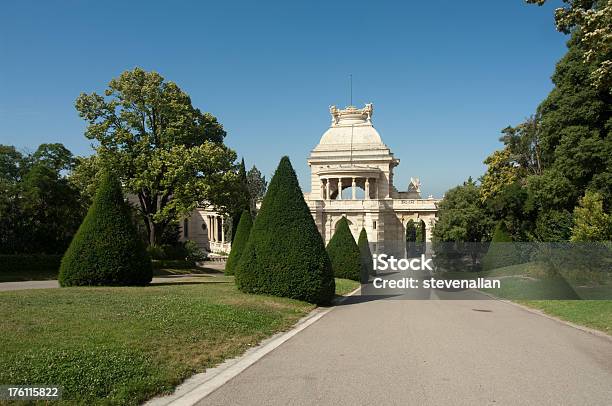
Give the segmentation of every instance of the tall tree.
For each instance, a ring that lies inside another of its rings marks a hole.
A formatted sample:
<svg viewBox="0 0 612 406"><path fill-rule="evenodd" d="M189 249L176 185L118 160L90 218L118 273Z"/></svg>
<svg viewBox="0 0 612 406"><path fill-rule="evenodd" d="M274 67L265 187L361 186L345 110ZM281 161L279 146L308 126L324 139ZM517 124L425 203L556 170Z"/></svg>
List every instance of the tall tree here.
<svg viewBox="0 0 612 406"><path fill-rule="evenodd" d="M240 163L238 166L237 179L233 187L234 195L231 202L232 218L232 227L231 238L233 243L237 234L238 227L243 211L250 211L250 199L247 175L244 162L244 158L242 158Z"/></svg>
<svg viewBox="0 0 612 406"><path fill-rule="evenodd" d="M72 166L73 156L62 144L42 144L34 153L25 156L9 146L0 146L0 253L63 253L84 215L84 209L77 189L70 184L66 178L66 173Z"/></svg>
<svg viewBox="0 0 612 406"><path fill-rule="evenodd" d="M490 232L493 224L480 199L480 188L470 178L460 186L455 187L447 192L438 207L439 211L438 216L438 220L433 232L434 240L442 242L479 242L488 241L490 237Z"/></svg>
<svg viewBox="0 0 612 406"><path fill-rule="evenodd" d="M591 80L595 86L608 93L612 92L612 0L562 0L568 5L555 9L555 18L557 29L566 34L577 31L581 31L580 40L581 45L585 50L582 59L586 64L594 64L595 68L590 74ZM548 0L525 0L529 3L542 5Z"/></svg>
<svg viewBox="0 0 612 406"><path fill-rule="evenodd" d="M235 281L240 290L251 293L262 293L292 298L318 304L328 304L334 295L335 285L331 263L326 251L323 241L303 196L297 177L288 157L283 157L271 181L260 211L255 220L247 243L235 272Z"/></svg>
<svg viewBox="0 0 612 406"><path fill-rule="evenodd" d="M587 191L585 195L580 200L580 204L574 210L575 223L572 229L571 240L579 242L592 241L612 241L612 215L603 211L603 200L601 195L595 192Z"/></svg>
<svg viewBox="0 0 612 406"><path fill-rule="evenodd" d="M256 206L258 201L262 200L265 195L267 188L267 182L265 178L254 164L253 167L248 171L247 176L247 181L251 203L250 202L252 215L256 214Z"/></svg>
<svg viewBox="0 0 612 406"><path fill-rule="evenodd" d="M127 191L135 196L148 233L150 246L158 244L166 227L180 217L188 214L198 204L209 204L221 211L226 211L232 197L231 186L237 177L234 169L235 153L222 143L226 134L222 126L212 114L202 112L193 106L188 95L173 82L167 81L157 73L135 68L110 81L104 96L94 93L80 95L76 101L76 107L81 117L87 121L86 137L98 142L96 149L102 165L114 171Z"/></svg>

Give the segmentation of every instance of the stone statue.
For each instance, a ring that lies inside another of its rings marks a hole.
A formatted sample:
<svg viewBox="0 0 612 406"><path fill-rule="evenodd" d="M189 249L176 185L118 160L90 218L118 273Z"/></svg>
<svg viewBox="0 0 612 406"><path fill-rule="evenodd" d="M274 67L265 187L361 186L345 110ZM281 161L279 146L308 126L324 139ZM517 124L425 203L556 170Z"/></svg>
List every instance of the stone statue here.
<svg viewBox="0 0 612 406"><path fill-rule="evenodd" d="M371 122L371 118L373 113L373 104L371 103L366 103L364 108L363 111L366 115L367 121L370 122Z"/></svg>
<svg viewBox="0 0 612 406"><path fill-rule="evenodd" d="M331 105L329 108L330 113L332 117L332 125L337 125L339 121L339 112L338 108L334 105Z"/></svg>

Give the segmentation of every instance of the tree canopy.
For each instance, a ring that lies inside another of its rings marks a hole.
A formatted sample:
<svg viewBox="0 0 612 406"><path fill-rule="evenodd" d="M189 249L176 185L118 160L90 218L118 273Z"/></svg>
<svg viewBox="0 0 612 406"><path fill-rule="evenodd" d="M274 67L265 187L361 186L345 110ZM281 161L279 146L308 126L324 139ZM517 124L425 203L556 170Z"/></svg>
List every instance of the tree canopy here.
<svg viewBox="0 0 612 406"><path fill-rule="evenodd" d="M97 141L96 148L100 165L116 173L127 192L133 194L137 200L138 209L143 218L151 246L159 243L166 227L188 213L199 204L211 204L221 211L230 207L237 176L235 163L236 154L222 143L226 134L222 126L212 114L202 112L193 106L190 97L173 82L167 81L157 73L136 68L124 72L117 78L111 80L103 96L95 93L80 95L76 101L76 108L80 115L88 124L85 134L87 138Z"/></svg>
<svg viewBox="0 0 612 406"><path fill-rule="evenodd" d="M61 144L41 144L34 153L23 155L12 146L0 145L0 254L36 253L57 254L64 252L84 215L85 209L77 188L72 185L67 177L74 163L74 159L70 151Z"/></svg>

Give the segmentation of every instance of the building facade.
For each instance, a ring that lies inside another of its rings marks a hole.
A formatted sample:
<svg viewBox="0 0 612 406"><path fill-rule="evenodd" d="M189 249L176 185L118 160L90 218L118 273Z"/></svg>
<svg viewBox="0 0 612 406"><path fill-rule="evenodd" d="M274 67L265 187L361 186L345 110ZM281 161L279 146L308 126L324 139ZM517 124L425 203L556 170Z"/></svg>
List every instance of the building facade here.
<svg viewBox="0 0 612 406"><path fill-rule="evenodd" d="M308 161L311 171L310 183L311 192L303 194L326 245L333 235L339 220L343 217L347 218L353 235L357 239L362 227L366 230L373 252L404 256L406 248L406 225L410 220L424 228L426 241L431 241L431 234L436 220L438 200L431 197L421 198L419 179L412 178L406 191L398 191L393 183L394 171L400 161L383 142L380 135L372 124L373 104L367 104L361 109L351 106L343 110L331 105L331 125L321 138L318 145L311 151Z"/></svg>
<svg viewBox="0 0 612 406"><path fill-rule="evenodd" d="M318 145L311 151L308 161L311 170L310 183L311 192L303 194L326 245L331 238L340 219L345 216L356 240L362 228L366 230L373 253L385 253L399 257L405 255L406 245L406 225L411 220L424 229L426 241L431 241L431 234L436 220L438 200L432 197L422 198L418 179L412 177L406 191L398 191L393 182L394 170L400 162L383 142L372 122L373 104L367 104L362 109L350 106L345 109L330 107L331 125L321 138ZM197 208L181 225L182 239L195 241L201 247L210 252L229 252L230 246L225 234L225 219L212 209Z"/></svg>

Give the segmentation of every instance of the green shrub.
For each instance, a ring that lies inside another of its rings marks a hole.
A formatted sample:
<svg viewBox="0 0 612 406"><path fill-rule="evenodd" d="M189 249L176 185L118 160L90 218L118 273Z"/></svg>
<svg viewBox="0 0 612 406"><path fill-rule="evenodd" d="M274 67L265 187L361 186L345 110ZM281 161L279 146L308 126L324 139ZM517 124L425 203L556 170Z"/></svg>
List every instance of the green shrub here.
<svg viewBox="0 0 612 406"><path fill-rule="evenodd" d="M373 266L373 259L368 240L367 235L365 228L362 228L358 240L358 245L360 253L362 269L361 267L361 283L367 283L370 275L374 276L376 273Z"/></svg>
<svg viewBox="0 0 612 406"><path fill-rule="evenodd" d="M362 262L360 250L355 241L349 228L347 219L344 217L338 221L335 232L327 246L327 252L331 261L333 272L335 277L360 281L361 276Z"/></svg>
<svg viewBox="0 0 612 406"><path fill-rule="evenodd" d="M495 228L493 236L487 252L481 262L483 271L487 271L520 263L519 254L503 222L499 222Z"/></svg>
<svg viewBox="0 0 612 406"><path fill-rule="evenodd" d="M163 260L167 259L167 257L163 246L158 245L155 245L147 247L147 251L149 255L152 260Z"/></svg>
<svg viewBox="0 0 612 406"><path fill-rule="evenodd" d="M254 222L248 242L235 269L236 283L239 289L246 292L267 294L292 298L318 304L328 304L334 296L335 284L331 264L321 237L308 207L305 202L296 176L288 157L283 157L271 181L260 210Z"/></svg>
<svg viewBox="0 0 612 406"><path fill-rule="evenodd" d="M73 239L61 262L59 281L62 286L95 285L144 285L150 282L152 277L152 267L150 259L131 219L129 208L124 200L120 184L116 178L107 172L103 177L91 206L86 216Z"/></svg>
<svg viewBox="0 0 612 406"><path fill-rule="evenodd" d="M199 247L195 241L188 240L182 245L184 249L186 254L184 258L188 262L194 264L198 262L206 260L207 256L206 252Z"/></svg>
<svg viewBox="0 0 612 406"><path fill-rule="evenodd" d="M34 254L15 254L13 255L0 255L0 272L4 271L11 272L18 272L22 271L29 272L55 272L59 271L62 255Z"/></svg>
<svg viewBox="0 0 612 406"><path fill-rule="evenodd" d="M245 209L242 213L232 244L231 250L225 266L225 274L232 275L235 273L235 269L238 263L248 241L253 222L250 212Z"/></svg>

